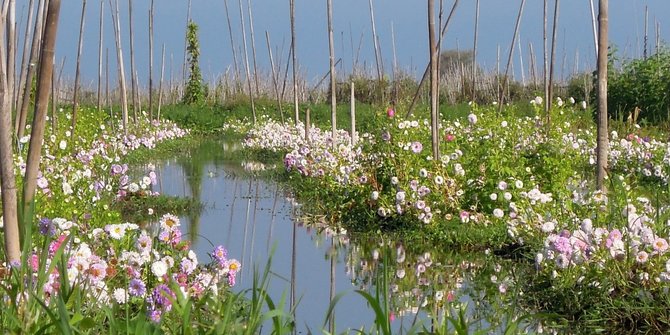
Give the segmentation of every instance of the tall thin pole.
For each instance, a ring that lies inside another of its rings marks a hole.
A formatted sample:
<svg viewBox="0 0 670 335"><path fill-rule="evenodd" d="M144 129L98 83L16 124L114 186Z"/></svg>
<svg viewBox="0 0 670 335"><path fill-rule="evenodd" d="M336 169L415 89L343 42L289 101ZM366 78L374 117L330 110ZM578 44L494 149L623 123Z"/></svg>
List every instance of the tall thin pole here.
<svg viewBox="0 0 670 335"><path fill-rule="evenodd" d="M590 10L592 22L592 29L593 35L594 47L596 56L597 58L599 54L598 49L599 48L598 43L598 34L596 26L597 23L595 15L593 0L589 0Z"/></svg>
<svg viewBox="0 0 670 335"><path fill-rule="evenodd" d="M432 142L432 147L433 159L438 160L439 156L438 109L438 59L435 34L434 2L435 0L428 0L428 20L429 44L430 66L430 81L431 87L430 91L431 101L431 120Z"/></svg>
<svg viewBox="0 0 670 335"><path fill-rule="evenodd" d="M374 11L373 0L369 0L370 20L371 18L372 36L374 49L376 66L378 80L381 84L382 77L381 64L380 66L381 60L381 56L379 52L379 48L376 30L374 15Z"/></svg>
<svg viewBox="0 0 670 335"><path fill-rule="evenodd" d="M119 81L121 92L122 123L124 134L127 134L128 118L127 93L125 75L123 56L121 40L120 24L119 11L119 7L118 0L115 0L115 10L112 10L113 21L114 23L115 37L117 56L118 69L119 75ZM112 0L108 0L110 1L110 8L112 7L111 4Z"/></svg>
<svg viewBox="0 0 670 335"><path fill-rule="evenodd" d="M474 37L472 59L472 89L471 100L476 102L477 82L477 64L476 60L477 52L477 47L478 33L480 10L480 0L477 0L476 3L475 24Z"/></svg>
<svg viewBox="0 0 670 335"><path fill-rule="evenodd" d="M239 70L237 54L235 46L230 15L228 4L228 0L224 0L224 4L225 8L229 35L234 64L235 77L234 79L236 90L237 91L240 79L240 70Z"/></svg>
<svg viewBox="0 0 670 335"><path fill-rule="evenodd" d="M277 106L280 113L282 124L285 122L281 99L280 94L278 81L272 50L270 44L270 40L269 33L266 29L265 33L266 37L266 42L268 50L270 63L272 72L273 85L277 101Z"/></svg>
<svg viewBox="0 0 670 335"><path fill-rule="evenodd" d="M549 67L548 44L547 40L548 28L548 0L544 0L543 11L543 67L544 65L543 74L544 100L544 111L546 116L548 117L550 108L549 93Z"/></svg>
<svg viewBox="0 0 670 335"><path fill-rule="evenodd" d="M511 44L510 45L509 53L503 81L502 89L499 95L499 112L501 112L503 107L503 98L504 92L506 88L509 71L511 64L512 56L513 58L514 46L515 46L521 19L523 13L523 9L525 5L525 0L522 0L520 6L515 26L515 29Z"/></svg>
<svg viewBox="0 0 670 335"><path fill-rule="evenodd" d="M149 118L152 119L153 117L153 70L154 48L154 0L151 0L149 14L149 81Z"/></svg>
<svg viewBox="0 0 670 335"><path fill-rule="evenodd" d="M290 14L291 36L291 46L292 68L293 88L294 110L294 117L295 124L298 124L299 118L298 93L297 70L296 42L295 25L295 0L289 0L290 8Z"/></svg>
<svg viewBox="0 0 670 335"><path fill-rule="evenodd" d="M99 36L98 57L99 61L98 66L98 74L97 97L97 106L98 110L102 110L102 86L103 64L103 39L104 23L103 25L104 17L104 0L101 0L100 4L99 27Z"/></svg>
<svg viewBox="0 0 670 335"><path fill-rule="evenodd" d="M132 0L128 0L129 24L129 32L130 62L131 67L130 71L131 83L131 92L133 104L133 121L137 123L137 116L139 105L139 98L138 85L135 74L136 72L135 68L134 45L133 20Z"/></svg>
<svg viewBox="0 0 670 335"><path fill-rule="evenodd" d="M252 53L253 65L253 72L255 84L255 92L256 96L260 96L260 86L258 74L257 59L255 41L255 37L253 21L252 5L251 0L248 0L248 10L249 20L250 36Z"/></svg>
<svg viewBox="0 0 670 335"><path fill-rule="evenodd" d="M240 19L242 31L243 39L244 56L245 60L246 80L248 88L248 92L251 106L253 119L253 123L256 124L257 119L254 99L254 92L252 88L252 82L250 70L250 66L248 56L248 52L246 39L245 20L244 21L243 5L241 0L238 0L239 7L240 11Z"/></svg>
<svg viewBox="0 0 670 335"><path fill-rule="evenodd" d="M20 110L20 105L22 101L22 97L24 89L25 83L25 77L27 73L28 59L30 55L29 43L32 24L34 5L34 0L30 0L28 7L28 17L26 21L24 36L22 58L20 70L19 80L18 87L16 87L16 94L14 98L14 103L17 110Z"/></svg>
<svg viewBox="0 0 670 335"><path fill-rule="evenodd" d="M333 28L332 24L333 20L332 15L332 0L327 0L328 31L329 41L329 53L330 75L330 90L331 112L332 134L332 145L334 149L337 144L337 131L336 116L337 112L336 89L335 59L334 50L334 43Z"/></svg>
<svg viewBox="0 0 670 335"><path fill-rule="evenodd" d="M159 86L158 106L157 109L157 120L161 121L160 120L161 111L163 94L163 81L164 77L165 61L165 45L164 43L162 48L161 65L161 70Z"/></svg>
<svg viewBox="0 0 670 335"><path fill-rule="evenodd" d="M79 104L78 98L79 84L81 55L83 47L83 35L85 24L85 15L87 0L82 0L82 8L80 21L79 40L75 70L74 90L73 95L73 106L71 122L71 136L74 138L77 117L78 102Z"/></svg>
<svg viewBox="0 0 670 335"><path fill-rule="evenodd" d="M608 135L607 90L608 73L607 69L608 63L608 0L599 0L599 14L598 18L599 26L598 40L599 44L598 59L598 113L597 146L596 150L597 158L597 189L603 192L605 191L605 181L609 148Z"/></svg>
<svg viewBox="0 0 670 335"><path fill-rule="evenodd" d="M556 48L557 27L558 23L559 11L560 0L555 0L554 15L553 19L552 34L552 39L551 54L549 75L548 94L547 101L545 102L545 106L548 106L550 111L552 105L553 97L554 75ZM547 122L549 125L550 119L550 114L547 114Z"/></svg>

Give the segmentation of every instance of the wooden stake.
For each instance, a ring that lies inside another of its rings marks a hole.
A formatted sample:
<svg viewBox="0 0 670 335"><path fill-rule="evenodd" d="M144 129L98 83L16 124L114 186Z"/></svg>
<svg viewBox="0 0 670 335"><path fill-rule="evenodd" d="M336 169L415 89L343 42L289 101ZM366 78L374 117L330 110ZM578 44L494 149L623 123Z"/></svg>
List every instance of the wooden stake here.
<svg viewBox="0 0 670 335"><path fill-rule="evenodd" d="M81 55L83 48L83 35L85 23L85 13L87 1L83 0L82 3L82 8L80 21L79 36L77 54L75 69L74 91L73 94L73 107L71 121L71 138L74 139L75 134L77 117L79 84Z"/></svg>
<svg viewBox="0 0 670 335"><path fill-rule="evenodd" d="M274 88L276 97L278 110L279 110L282 124L286 123L285 122L283 111L281 98L279 88L278 80L273 57L272 51L270 45L270 39L268 31L266 29L265 33L266 37L266 42L268 50L270 63L271 66L273 83Z"/></svg>
<svg viewBox="0 0 670 335"><path fill-rule="evenodd" d="M507 88L507 78L509 71L513 54L515 42L517 37L524 6L525 4L525 0L522 0L520 6L518 14L516 21L514 34L510 46L509 52L508 59L505 72L503 79L503 91ZM503 92L501 92L499 96L499 113L503 112L502 111L503 105Z"/></svg>
<svg viewBox="0 0 670 335"><path fill-rule="evenodd" d="M149 81L148 79L149 87L149 119L153 119L153 70L154 48L154 44L153 46L154 38L154 29L153 31L154 23L154 0L151 0L149 14Z"/></svg>
<svg viewBox="0 0 670 335"><path fill-rule="evenodd" d="M253 119L253 123L256 124L257 119L254 98L254 92L252 88L252 82L249 63L247 46L246 37L245 22L244 18L242 1L238 0L239 7L240 11L240 19L242 31L245 63L246 76L246 80L248 88L248 92L251 106Z"/></svg>
<svg viewBox="0 0 670 335"><path fill-rule="evenodd" d="M125 75L121 38L119 8L118 0L115 0L115 10L112 10L112 19L114 23L114 27L117 56L117 60L119 76L119 81L121 92L122 123L124 134L127 134L128 122L128 116L127 95ZM112 0L110 0L110 8L112 8Z"/></svg>
<svg viewBox="0 0 670 335"><path fill-rule="evenodd" d="M104 27L103 23L104 13L104 0L100 1L99 26L99 36L98 57L99 61L98 68L97 107L99 111L102 109L102 84L103 62L103 35Z"/></svg>
<svg viewBox="0 0 670 335"><path fill-rule="evenodd" d="M160 121L162 103L163 93L163 85L165 62L165 45L164 43L162 48L161 65L161 70L159 86L158 106L157 109L157 120Z"/></svg>
<svg viewBox="0 0 670 335"><path fill-rule="evenodd" d="M337 143L337 126L336 122L337 114L336 87L335 59L334 50L334 46L332 8L332 0L327 0L327 17L329 45L329 53L330 75L330 88L331 114L332 136L332 146L335 150Z"/></svg>

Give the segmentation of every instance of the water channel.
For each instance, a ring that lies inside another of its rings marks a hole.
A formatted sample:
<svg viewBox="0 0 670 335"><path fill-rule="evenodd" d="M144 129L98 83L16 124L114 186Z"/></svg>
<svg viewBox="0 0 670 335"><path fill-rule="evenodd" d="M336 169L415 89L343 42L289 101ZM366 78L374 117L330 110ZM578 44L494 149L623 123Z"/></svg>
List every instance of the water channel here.
<svg viewBox="0 0 670 335"><path fill-rule="evenodd" d="M234 290L239 291L251 287L255 269L261 270L272 256L269 293L276 304L284 298L287 311L291 295L291 273L295 270L294 291L297 307L295 313L297 334L321 333L324 328L331 297L335 294L343 293L335 309L335 320L337 334L349 329L370 329L374 324L375 314L362 296L353 291L357 289L374 287L375 275L382 266L383 253L389 254L391 266L386 266L389 279L387 295L390 299L394 333L400 333L421 321L429 329L428 317L432 308L437 308L455 300L467 304L468 314L484 320L480 315L491 314L491 305L481 298L491 294L464 274L491 268L492 274L483 274L495 289L507 288L505 273L498 264L492 267L472 257L445 257L443 252L420 246L407 247L392 241L352 242L346 234L339 234L318 224L318 215L305 220L305 214L289 193L270 180L258 176L257 171L266 168L260 163L241 160L239 152L241 145L214 140L203 142L188 155L154 163L159 177L158 191L168 195L192 197L200 200L205 206L203 213L181 218L183 233L191 239L193 247L201 260L207 260L213 247L220 244L227 248L229 257L239 259L244 266ZM486 328L489 324L486 320L474 328ZM425 305L427 310L416 313L421 305Z"/></svg>

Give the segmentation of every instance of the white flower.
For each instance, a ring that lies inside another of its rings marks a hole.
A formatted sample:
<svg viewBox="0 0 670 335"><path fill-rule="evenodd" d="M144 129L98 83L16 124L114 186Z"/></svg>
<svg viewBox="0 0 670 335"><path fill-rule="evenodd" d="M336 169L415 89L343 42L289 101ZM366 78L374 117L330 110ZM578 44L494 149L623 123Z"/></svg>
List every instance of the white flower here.
<svg viewBox="0 0 670 335"><path fill-rule="evenodd" d="M490 194L490 198L492 201L496 201L498 197L497 193L492 193Z"/></svg>
<svg viewBox="0 0 670 335"><path fill-rule="evenodd" d="M65 140L61 140L59 144L59 148L62 150L65 150L67 147L67 142Z"/></svg>
<svg viewBox="0 0 670 335"><path fill-rule="evenodd" d="M582 101L581 104L582 109L586 109L587 108L587 104L586 101Z"/></svg>
<svg viewBox="0 0 670 335"><path fill-rule="evenodd" d="M472 125L476 124L478 120L477 116L473 113L472 113L468 115L468 120Z"/></svg>
<svg viewBox="0 0 670 335"><path fill-rule="evenodd" d="M62 188L64 195L69 195L73 193L72 187L71 187L69 183L63 181Z"/></svg>
<svg viewBox="0 0 670 335"><path fill-rule="evenodd" d="M114 290L113 295L114 300L119 304L125 304L127 301L128 296L126 290L122 288L118 288Z"/></svg>
<svg viewBox="0 0 670 335"><path fill-rule="evenodd" d="M442 185L444 183L444 179L443 177L438 175L439 176L435 176L434 179L435 184L440 185Z"/></svg>
<svg viewBox="0 0 670 335"><path fill-rule="evenodd" d="M501 122L501 127L505 128L506 127L508 126L508 122L504 120Z"/></svg>
<svg viewBox="0 0 670 335"><path fill-rule="evenodd" d="M541 105L543 102L543 98L539 96L536 96L534 100L533 99L534 104L539 105Z"/></svg>
<svg viewBox="0 0 670 335"><path fill-rule="evenodd" d="M498 184L498 189L503 190L507 189L508 185L505 181L500 181Z"/></svg>
<svg viewBox="0 0 670 335"><path fill-rule="evenodd" d="M379 192L377 191L373 191L370 198L373 200L377 200L379 197Z"/></svg>
<svg viewBox="0 0 670 335"><path fill-rule="evenodd" d="M140 188L139 185L133 182L128 186L128 190L133 193L138 192Z"/></svg>
<svg viewBox="0 0 670 335"><path fill-rule="evenodd" d="M520 180L516 180L515 182L515 186L518 190L519 189L523 188L523 184L524 185L522 181Z"/></svg>
<svg viewBox="0 0 670 335"><path fill-rule="evenodd" d="M497 208L493 210L493 215L497 218L502 218L504 215L504 211L501 209L499 208Z"/></svg>
<svg viewBox="0 0 670 335"><path fill-rule="evenodd" d="M504 199L508 201L510 201L512 198L512 194L509 192L505 192L504 195Z"/></svg>
<svg viewBox="0 0 670 335"><path fill-rule="evenodd" d="M554 231L555 227L555 222L551 221L546 221L548 222L543 223L541 227L541 230L545 233L549 233Z"/></svg>
<svg viewBox="0 0 670 335"><path fill-rule="evenodd" d="M162 260L158 260L151 265L151 270L154 275L158 278L162 278L165 274L167 274L168 267L166 263Z"/></svg>

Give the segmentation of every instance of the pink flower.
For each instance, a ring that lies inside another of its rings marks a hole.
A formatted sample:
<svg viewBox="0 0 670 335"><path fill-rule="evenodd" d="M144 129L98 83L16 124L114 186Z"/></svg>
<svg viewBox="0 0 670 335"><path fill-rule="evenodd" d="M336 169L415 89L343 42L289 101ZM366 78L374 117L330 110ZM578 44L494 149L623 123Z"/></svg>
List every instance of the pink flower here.
<svg viewBox="0 0 670 335"><path fill-rule="evenodd" d="M389 118L393 118L395 114L395 110L391 107L390 106L387 110L387 115Z"/></svg>

